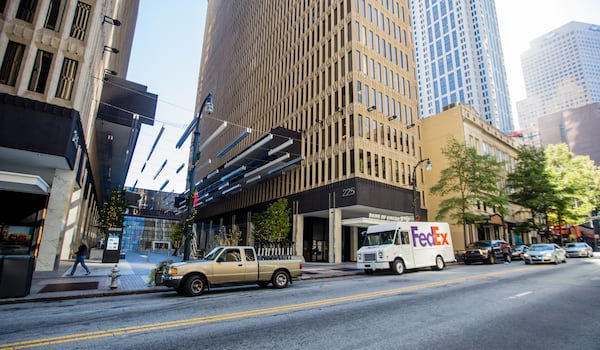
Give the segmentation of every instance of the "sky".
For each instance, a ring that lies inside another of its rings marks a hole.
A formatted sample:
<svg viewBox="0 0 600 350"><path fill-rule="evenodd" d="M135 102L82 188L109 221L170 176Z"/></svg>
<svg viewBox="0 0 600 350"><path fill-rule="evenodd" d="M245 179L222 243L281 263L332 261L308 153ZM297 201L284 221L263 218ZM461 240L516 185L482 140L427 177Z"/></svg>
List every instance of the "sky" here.
<svg viewBox="0 0 600 350"><path fill-rule="evenodd" d="M179 193L185 192L190 139L178 150L175 145L193 118L205 23L207 0L184 0L170 1L168 7L163 0L141 0L127 79L147 86L149 92L159 95L154 126L143 125L133 156L125 186L158 190L167 182L162 191ZM528 48L531 41L571 21L600 24L600 0L495 0L514 123L518 127L516 102L526 98L522 74L520 57ZM163 126L163 131L154 151L148 159L150 151ZM183 169L177 171L184 162ZM166 160L166 165L160 170Z"/></svg>

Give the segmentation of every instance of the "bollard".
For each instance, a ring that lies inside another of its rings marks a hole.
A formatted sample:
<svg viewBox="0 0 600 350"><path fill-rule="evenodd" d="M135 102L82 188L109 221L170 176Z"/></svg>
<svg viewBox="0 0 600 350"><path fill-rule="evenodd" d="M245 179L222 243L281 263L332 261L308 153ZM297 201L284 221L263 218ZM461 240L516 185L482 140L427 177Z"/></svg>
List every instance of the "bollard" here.
<svg viewBox="0 0 600 350"><path fill-rule="evenodd" d="M111 271L111 272L108 276L111 278L110 289L115 289L119 286L117 286L117 282L120 276L118 266L119 265L115 264Z"/></svg>

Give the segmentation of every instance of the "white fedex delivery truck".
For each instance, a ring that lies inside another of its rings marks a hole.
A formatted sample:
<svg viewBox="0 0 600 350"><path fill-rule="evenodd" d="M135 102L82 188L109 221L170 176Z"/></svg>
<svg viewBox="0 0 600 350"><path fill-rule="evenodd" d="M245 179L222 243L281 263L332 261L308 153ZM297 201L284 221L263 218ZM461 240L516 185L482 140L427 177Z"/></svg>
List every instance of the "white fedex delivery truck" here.
<svg viewBox="0 0 600 350"><path fill-rule="evenodd" d="M388 223L370 226L363 234L363 243L357 254L357 268L362 269L368 274L372 274L375 270L390 269L397 274L402 274L405 269L428 267L438 270L442 270L447 262L456 262L452 243L450 229L448 223L436 222L391 222Z"/></svg>

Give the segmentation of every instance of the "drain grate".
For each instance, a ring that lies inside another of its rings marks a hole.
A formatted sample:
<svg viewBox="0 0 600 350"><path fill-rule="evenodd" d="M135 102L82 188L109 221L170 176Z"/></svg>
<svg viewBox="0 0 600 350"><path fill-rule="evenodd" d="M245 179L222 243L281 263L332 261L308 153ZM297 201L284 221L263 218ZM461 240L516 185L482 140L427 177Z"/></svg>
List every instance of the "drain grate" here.
<svg viewBox="0 0 600 350"><path fill-rule="evenodd" d="M71 291L80 290L90 290L98 288L98 282L96 281L94 282L81 282L67 283L49 284L43 287L40 291L40 293L53 292Z"/></svg>

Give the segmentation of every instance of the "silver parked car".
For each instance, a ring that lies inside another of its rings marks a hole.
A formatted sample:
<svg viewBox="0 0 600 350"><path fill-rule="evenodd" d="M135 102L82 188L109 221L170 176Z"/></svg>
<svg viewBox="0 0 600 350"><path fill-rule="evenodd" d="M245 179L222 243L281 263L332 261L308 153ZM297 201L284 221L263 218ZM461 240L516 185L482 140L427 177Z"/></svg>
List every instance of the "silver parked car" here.
<svg viewBox="0 0 600 350"><path fill-rule="evenodd" d="M586 243L582 242L578 242L574 243L567 243L564 248L566 252L567 257L593 257L593 250L591 246Z"/></svg>
<svg viewBox="0 0 600 350"><path fill-rule="evenodd" d="M525 264L538 263L551 263L558 264L562 262L566 263L566 251L562 248L556 244L549 243L547 244L532 244L527 252L523 254L523 259Z"/></svg>

